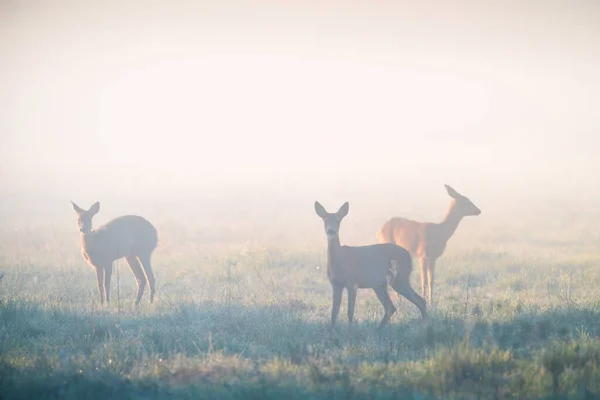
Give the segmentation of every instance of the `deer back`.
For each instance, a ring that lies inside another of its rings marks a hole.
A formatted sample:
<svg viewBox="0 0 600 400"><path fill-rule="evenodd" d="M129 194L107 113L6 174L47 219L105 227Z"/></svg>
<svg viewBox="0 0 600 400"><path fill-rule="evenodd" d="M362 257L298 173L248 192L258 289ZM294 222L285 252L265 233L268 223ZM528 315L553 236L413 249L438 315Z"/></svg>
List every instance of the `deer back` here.
<svg viewBox="0 0 600 400"><path fill-rule="evenodd" d="M158 238L156 230L151 223L142 217L131 215L116 218L101 226L84 236L82 243L84 256L93 263L103 263L112 262L120 258L132 255L137 255L151 252L157 246Z"/></svg>
<svg viewBox="0 0 600 400"><path fill-rule="evenodd" d="M388 243L386 244L378 244L366 246L340 246L337 250L329 268L329 277L332 282L346 287L353 286L361 288L374 288L386 283L387 279L391 276L393 269L397 268L410 274L412 267L412 261L408 252L404 249L393 244Z"/></svg>

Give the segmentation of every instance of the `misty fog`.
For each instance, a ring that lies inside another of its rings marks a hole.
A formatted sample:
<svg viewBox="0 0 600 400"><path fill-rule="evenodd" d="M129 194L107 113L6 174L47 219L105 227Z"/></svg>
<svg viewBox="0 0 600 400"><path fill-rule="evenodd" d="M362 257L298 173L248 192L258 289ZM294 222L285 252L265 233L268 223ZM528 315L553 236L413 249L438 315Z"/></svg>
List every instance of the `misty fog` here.
<svg viewBox="0 0 600 400"><path fill-rule="evenodd" d="M600 6L592 1L568 2L437 3L305 2L170 2L29 2L7 1L0 3L0 209L4 234L17 228L54 225L56 229L71 230L76 241L74 218L69 199L87 208L98 199L102 204L98 224L123 213L143 214L165 228L164 236L183 228L204 229L203 238L232 235L238 227L237 241L249 240L269 230L265 240L322 240L321 223L312 210L315 199L331 210L349 200L350 214L342 229L342 238L355 243L375 240L374 231L392 214L436 222L443 218L450 200L443 187L446 182L473 200L483 211L477 222L467 219L457 236L467 238L471 229L482 233L544 221L558 231L570 223L597 217L600 115Z"/></svg>

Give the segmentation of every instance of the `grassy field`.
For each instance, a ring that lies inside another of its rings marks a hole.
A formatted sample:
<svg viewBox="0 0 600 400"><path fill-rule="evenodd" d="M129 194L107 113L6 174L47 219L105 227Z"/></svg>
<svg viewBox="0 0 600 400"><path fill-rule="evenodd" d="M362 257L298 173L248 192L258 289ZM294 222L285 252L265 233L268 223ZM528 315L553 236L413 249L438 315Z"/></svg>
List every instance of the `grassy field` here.
<svg viewBox="0 0 600 400"><path fill-rule="evenodd" d="M600 398L600 241L592 219L558 227L556 219L534 229L491 230L476 234L476 222L458 230L445 255L438 261L436 287L437 308L430 310L430 319L422 322L415 307L404 299L392 296L399 310L381 334L374 331L383 312L375 294L368 290L359 290L354 327L348 332L345 298L335 332L328 331L332 293L325 274L325 241L320 221L314 215L314 233L321 241L309 245L287 246L277 243L205 243L201 235L188 232L175 239L165 224L160 230L162 239L153 259L158 291L153 305L145 295L138 310L133 307L135 284L125 260L119 262L119 295L114 271L111 306L100 309L94 274L80 256L74 218L65 228L37 226L17 231L3 227L1 244L0 319L0 398L6 399L235 398L387 399L488 398L493 399ZM413 286L420 292L418 269L412 275ZM342 239L353 228L342 225Z"/></svg>

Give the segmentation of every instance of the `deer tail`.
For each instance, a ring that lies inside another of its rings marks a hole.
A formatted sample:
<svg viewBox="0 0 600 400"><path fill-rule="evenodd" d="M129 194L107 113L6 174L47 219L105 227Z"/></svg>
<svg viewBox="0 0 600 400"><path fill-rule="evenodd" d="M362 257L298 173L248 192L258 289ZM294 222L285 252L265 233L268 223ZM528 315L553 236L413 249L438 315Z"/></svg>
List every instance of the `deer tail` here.
<svg viewBox="0 0 600 400"><path fill-rule="evenodd" d="M393 232L393 228L392 219L389 219L376 234L376 237L380 244L381 243L394 243Z"/></svg>

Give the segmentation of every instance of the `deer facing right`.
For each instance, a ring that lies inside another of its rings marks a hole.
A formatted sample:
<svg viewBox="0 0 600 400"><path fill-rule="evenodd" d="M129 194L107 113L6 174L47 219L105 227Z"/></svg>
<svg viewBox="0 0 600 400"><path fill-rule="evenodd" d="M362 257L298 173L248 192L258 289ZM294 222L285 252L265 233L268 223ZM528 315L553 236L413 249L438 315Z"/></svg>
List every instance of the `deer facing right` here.
<svg viewBox="0 0 600 400"><path fill-rule="evenodd" d="M425 297L425 288L428 287L428 298L430 307L433 303L433 295L434 273L436 260L443 254L448 241L454 233L463 217L480 215L481 211L470 199L462 195L448 185L444 185L448 194L452 199L448 212L443 221L439 223L419 222L404 218L396 217L389 219L376 234L379 243L394 243L405 248L419 259L420 267L422 296Z"/></svg>
<svg viewBox="0 0 600 400"><path fill-rule="evenodd" d="M336 213L328 213L319 202L315 202L315 210L318 216L322 218L327 238L327 274L333 290L333 296L331 320L331 326L334 327L340 308L343 290L347 289L349 326L352 325L358 288L369 288L373 289L384 308L384 315L377 329L381 329L396 311L388 293L388 283L398 293L402 295L417 306L423 318L427 317L425 300L415 292L410 285L410 276L412 269L412 259L407 250L392 243L363 246L341 246L339 236L339 230L342 219L348 214L349 208L348 202L344 203Z"/></svg>
<svg viewBox="0 0 600 400"><path fill-rule="evenodd" d="M99 210L99 202L94 203L89 210L84 210L71 201L73 207L78 217L78 224L81 235L82 254L86 261L95 269L100 297L101 304L103 306L106 294L106 302L110 304L110 289L113 261L125 257L135 278L137 285L137 293L134 305L138 306L147 283L150 289L150 300L152 304L155 294L155 281L151 265L151 256L158 243L157 231L151 223L142 217L134 215L126 215L114 219L96 229L92 230L92 218Z"/></svg>

